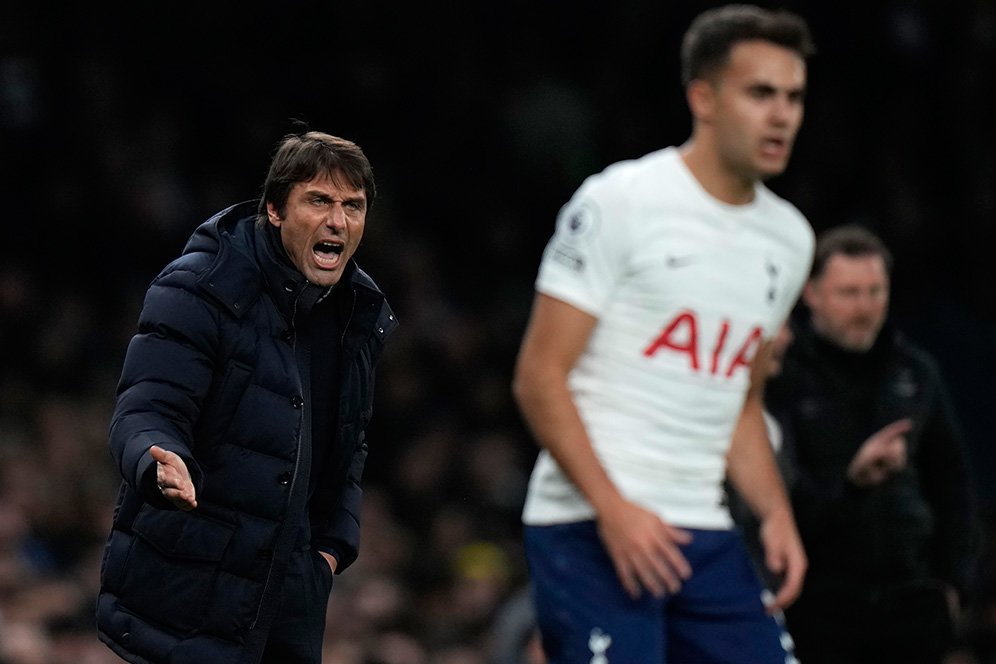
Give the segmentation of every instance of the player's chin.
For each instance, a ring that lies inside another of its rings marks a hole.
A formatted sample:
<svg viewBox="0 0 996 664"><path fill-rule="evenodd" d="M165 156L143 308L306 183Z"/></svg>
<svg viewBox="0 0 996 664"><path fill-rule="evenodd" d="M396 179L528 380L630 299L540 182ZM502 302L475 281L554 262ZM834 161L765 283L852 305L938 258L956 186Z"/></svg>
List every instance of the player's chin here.
<svg viewBox="0 0 996 664"><path fill-rule="evenodd" d="M757 171L759 175L758 179L764 180L770 178L780 175L787 169L787 159L766 159L757 165Z"/></svg>

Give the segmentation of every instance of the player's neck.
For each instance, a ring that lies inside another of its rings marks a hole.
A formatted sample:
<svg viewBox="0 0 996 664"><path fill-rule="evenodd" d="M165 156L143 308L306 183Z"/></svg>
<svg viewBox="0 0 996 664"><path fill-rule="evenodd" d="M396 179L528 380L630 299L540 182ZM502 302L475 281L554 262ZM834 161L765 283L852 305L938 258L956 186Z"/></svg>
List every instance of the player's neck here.
<svg viewBox="0 0 996 664"><path fill-rule="evenodd" d="M706 192L721 202L733 205L743 205L754 201L756 181L733 171L724 163L717 150L701 139L691 139L680 148L682 159L689 170Z"/></svg>

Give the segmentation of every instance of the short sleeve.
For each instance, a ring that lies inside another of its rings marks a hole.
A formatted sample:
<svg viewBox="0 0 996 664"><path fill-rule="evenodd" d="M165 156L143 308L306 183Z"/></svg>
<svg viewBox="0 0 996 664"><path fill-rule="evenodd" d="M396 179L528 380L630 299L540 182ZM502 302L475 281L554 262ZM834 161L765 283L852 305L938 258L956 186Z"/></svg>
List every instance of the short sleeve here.
<svg viewBox="0 0 996 664"><path fill-rule="evenodd" d="M623 197L613 193L609 183L589 178L559 212L554 233L544 250L536 282L537 291L566 302L594 316L599 316L609 302L619 280L626 270L627 258L627 204Z"/></svg>

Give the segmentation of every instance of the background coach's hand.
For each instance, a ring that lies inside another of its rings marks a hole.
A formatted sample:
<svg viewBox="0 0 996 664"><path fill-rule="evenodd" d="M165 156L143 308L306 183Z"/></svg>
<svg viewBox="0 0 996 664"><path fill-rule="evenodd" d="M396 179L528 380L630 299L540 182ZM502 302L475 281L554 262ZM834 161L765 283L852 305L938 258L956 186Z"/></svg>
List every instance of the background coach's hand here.
<svg viewBox="0 0 996 664"><path fill-rule="evenodd" d="M849 465L847 475L853 484L865 487L876 486L904 468L907 461L907 455L905 435L912 429L913 423L911 419L905 418L886 425L863 443Z"/></svg>

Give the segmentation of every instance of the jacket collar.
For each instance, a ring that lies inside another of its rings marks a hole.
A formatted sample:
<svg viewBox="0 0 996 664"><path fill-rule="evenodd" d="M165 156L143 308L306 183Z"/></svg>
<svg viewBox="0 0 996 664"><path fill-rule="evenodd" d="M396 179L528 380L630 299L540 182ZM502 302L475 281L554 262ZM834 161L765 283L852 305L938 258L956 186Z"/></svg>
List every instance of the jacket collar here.
<svg viewBox="0 0 996 664"><path fill-rule="evenodd" d="M292 264L280 240L279 229L268 223L261 225L254 222L254 241L257 259L262 272L266 289L281 311L289 318L296 313L308 313L313 306L327 297L336 286L325 288L309 283L304 277ZM355 269L351 262L346 267L342 281L346 281L350 274Z"/></svg>
<svg viewBox="0 0 996 664"><path fill-rule="evenodd" d="M856 351L843 348L816 331L808 315L795 330L796 338L792 345L798 345L800 352L812 358L820 358L839 370L855 373L874 373L882 370L889 362L900 339L900 335L890 320L887 319L872 347L865 351Z"/></svg>
<svg viewBox="0 0 996 664"><path fill-rule="evenodd" d="M246 201L221 211L199 227L189 241L184 253L201 251L216 254L212 265L199 279L199 283L236 317L241 317L258 297L261 290L266 290L285 316L293 315L296 300L300 311L302 302L317 303L327 293L319 287L311 285L291 263L284 250L277 229L269 224L261 226L256 224L257 201ZM346 287L355 295L352 313L361 313L369 309L377 312L373 323L375 332L384 339L398 325L381 289L351 258L336 289ZM310 289L305 300L297 300L305 289Z"/></svg>

